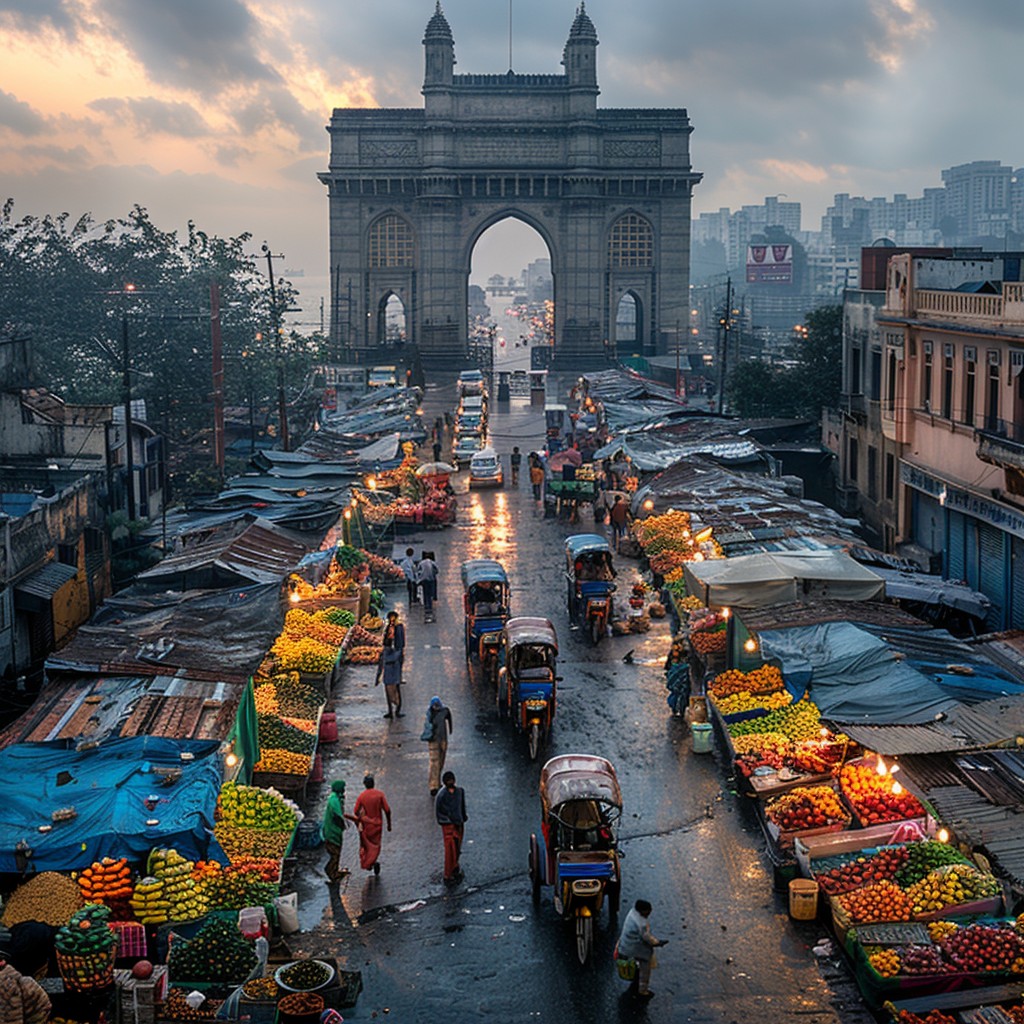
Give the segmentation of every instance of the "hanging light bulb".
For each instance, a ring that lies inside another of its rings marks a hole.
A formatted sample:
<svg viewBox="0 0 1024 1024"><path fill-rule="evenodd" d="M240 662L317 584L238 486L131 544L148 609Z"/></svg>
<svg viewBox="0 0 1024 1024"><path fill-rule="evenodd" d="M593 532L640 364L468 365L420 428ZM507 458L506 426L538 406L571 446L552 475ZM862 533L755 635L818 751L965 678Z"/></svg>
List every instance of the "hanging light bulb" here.
<svg viewBox="0 0 1024 1024"><path fill-rule="evenodd" d="M745 641L743 646L745 651L749 653L753 653L757 651L757 642L752 636Z"/></svg>
<svg viewBox="0 0 1024 1024"><path fill-rule="evenodd" d="M893 795L898 796L903 793L903 789L902 785L898 782L893 781L892 790Z"/></svg>
<svg viewBox="0 0 1024 1024"><path fill-rule="evenodd" d="M944 843L948 843L950 839L950 834L947 829L942 828L936 833L936 838L939 842Z"/></svg>
<svg viewBox="0 0 1024 1024"><path fill-rule="evenodd" d="M887 768L882 758L879 756L877 760L876 767L876 771L878 775L883 777L888 774Z"/></svg>

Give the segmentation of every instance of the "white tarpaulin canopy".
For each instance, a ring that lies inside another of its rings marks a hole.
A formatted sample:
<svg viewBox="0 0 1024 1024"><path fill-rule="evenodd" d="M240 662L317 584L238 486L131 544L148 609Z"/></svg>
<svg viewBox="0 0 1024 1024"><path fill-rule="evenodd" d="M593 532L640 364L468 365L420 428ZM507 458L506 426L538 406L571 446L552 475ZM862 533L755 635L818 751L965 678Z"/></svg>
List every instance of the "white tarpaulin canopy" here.
<svg viewBox="0 0 1024 1024"><path fill-rule="evenodd" d="M821 599L860 601L882 598L885 584L880 577L845 553L837 550L814 550L786 552L764 552L726 559L717 559L686 563L684 568L690 592L702 598L707 605L755 608L796 601L811 596Z"/></svg>

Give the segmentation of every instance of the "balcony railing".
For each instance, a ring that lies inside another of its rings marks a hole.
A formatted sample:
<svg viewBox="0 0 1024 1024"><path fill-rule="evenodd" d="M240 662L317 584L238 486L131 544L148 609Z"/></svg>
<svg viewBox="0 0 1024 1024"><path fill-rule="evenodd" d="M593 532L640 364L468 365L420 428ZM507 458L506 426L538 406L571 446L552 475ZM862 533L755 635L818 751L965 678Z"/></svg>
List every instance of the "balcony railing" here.
<svg viewBox="0 0 1024 1024"><path fill-rule="evenodd" d="M1002 294L998 295L972 293L944 290L916 289L914 293L914 303L917 314L948 318L1020 323L1024 321L1024 284L1017 282L1008 282L1003 284Z"/></svg>
<svg viewBox="0 0 1024 1024"><path fill-rule="evenodd" d="M1024 424L991 417L979 417L975 426L979 434L984 435L993 440L1004 440L1024 445Z"/></svg>

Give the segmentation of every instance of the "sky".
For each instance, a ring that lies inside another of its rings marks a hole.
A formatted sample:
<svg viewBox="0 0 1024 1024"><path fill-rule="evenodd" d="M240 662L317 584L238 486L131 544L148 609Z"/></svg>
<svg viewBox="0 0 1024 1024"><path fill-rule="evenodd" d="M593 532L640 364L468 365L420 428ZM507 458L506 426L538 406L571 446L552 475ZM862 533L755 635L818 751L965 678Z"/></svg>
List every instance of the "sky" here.
<svg viewBox="0 0 1024 1024"><path fill-rule="evenodd" d="M315 174L327 167L329 113L341 106L420 107L423 61L422 34L435 0L0 0L0 200L13 196L15 214L89 214L101 221L143 205L159 228L184 232L189 218L211 235L253 234L253 253L264 240L284 257L283 268L301 271L308 316L327 279L327 198ZM586 8L599 33L598 74L601 107L685 107L692 122L691 161L705 179L695 190L694 213L756 203L773 194L803 203L803 228L815 229L834 193L884 197L939 185L941 168L982 158L1024 166L1024 137L1019 126L1019 60L1024 48L1024 2L1014 0L589 0ZM444 0L442 6L453 31L458 72L504 72L509 64L508 0ZM578 0L512 0L512 65L517 72L556 73ZM523 232L508 231L505 242L486 234L474 254L474 279L517 271L544 248L522 245Z"/></svg>

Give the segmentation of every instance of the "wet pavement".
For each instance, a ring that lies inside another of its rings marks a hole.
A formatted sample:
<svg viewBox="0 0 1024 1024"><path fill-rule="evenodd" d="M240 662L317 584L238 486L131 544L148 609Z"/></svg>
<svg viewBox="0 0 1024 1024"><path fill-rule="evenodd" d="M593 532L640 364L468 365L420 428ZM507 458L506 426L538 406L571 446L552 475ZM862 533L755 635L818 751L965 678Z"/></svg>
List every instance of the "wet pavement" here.
<svg viewBox="0 0 1024 1024"><path fill-rule="evenodd" d="M424 623L421 607L406 608L404 589L389 592L407 627L404 718L386 721L383 689L374 687L374 667L348 667L334 696L340 740L323 748L326 783L310 789L310 812L320 813L332 778L346 778L350 810L367 771L375 775L393 810L394 831L384 835L380 877L359 870L356 832L347 831L341 863L352 871L340 889L325 884L323 851L299 854L291 881L300 894L302 931L287 940L295 952L334 955L348 969L362 971L364 991L345 1020L452 1021L662 1021L716 1024L799 1021L809 1024L859 1024L871 1021L842 970L821 970L809 948L827 932L818 924L799 925L788 918L784 896L775 893L760 831L749 807L730 792L727 769L714 754L693 754L689 730L666 707L663 664L670 637L668 621L654 622L649 634L606 638L596 648L568 627L563 576L564 536L595 529L589 520L575 526L546 516L532 499L524 466L518 489L466 492L465 473L454 479L460 505L456 527L401 537L397 547L434 550L440 570L437 622ZM645 1004L629 994L611 964L616 932L604 911L595 933L595 956L585 968L576 962L574 932L554 912L549 888L534 907L526 863L530 833L539 830L538 772L546 757L567 752L597 753L614 762L622 789L623 912L639 897L652 901L654 935L669 939L651 979L656 998ZM555 624L560 639L558 712L546 750L531 764L523 737L496 716L493 689L468 669L463 655L460 564L473 557L496 557L505 565L512 583L512 614L546 615ZM419 739L426 705L438 693L451 708L455 723L446 761L466 790L469 817L462 860L466 879L454 890L442 885L443 849L427 782L427 746ZM504 454L516 443L525 452L543 441L543 411L515 401L510 410L491 412L492 444ZM427 423L455 401L454 385L428 387L424 415ZM637 571L635 562L616 560L621 601Z"/></svg>

